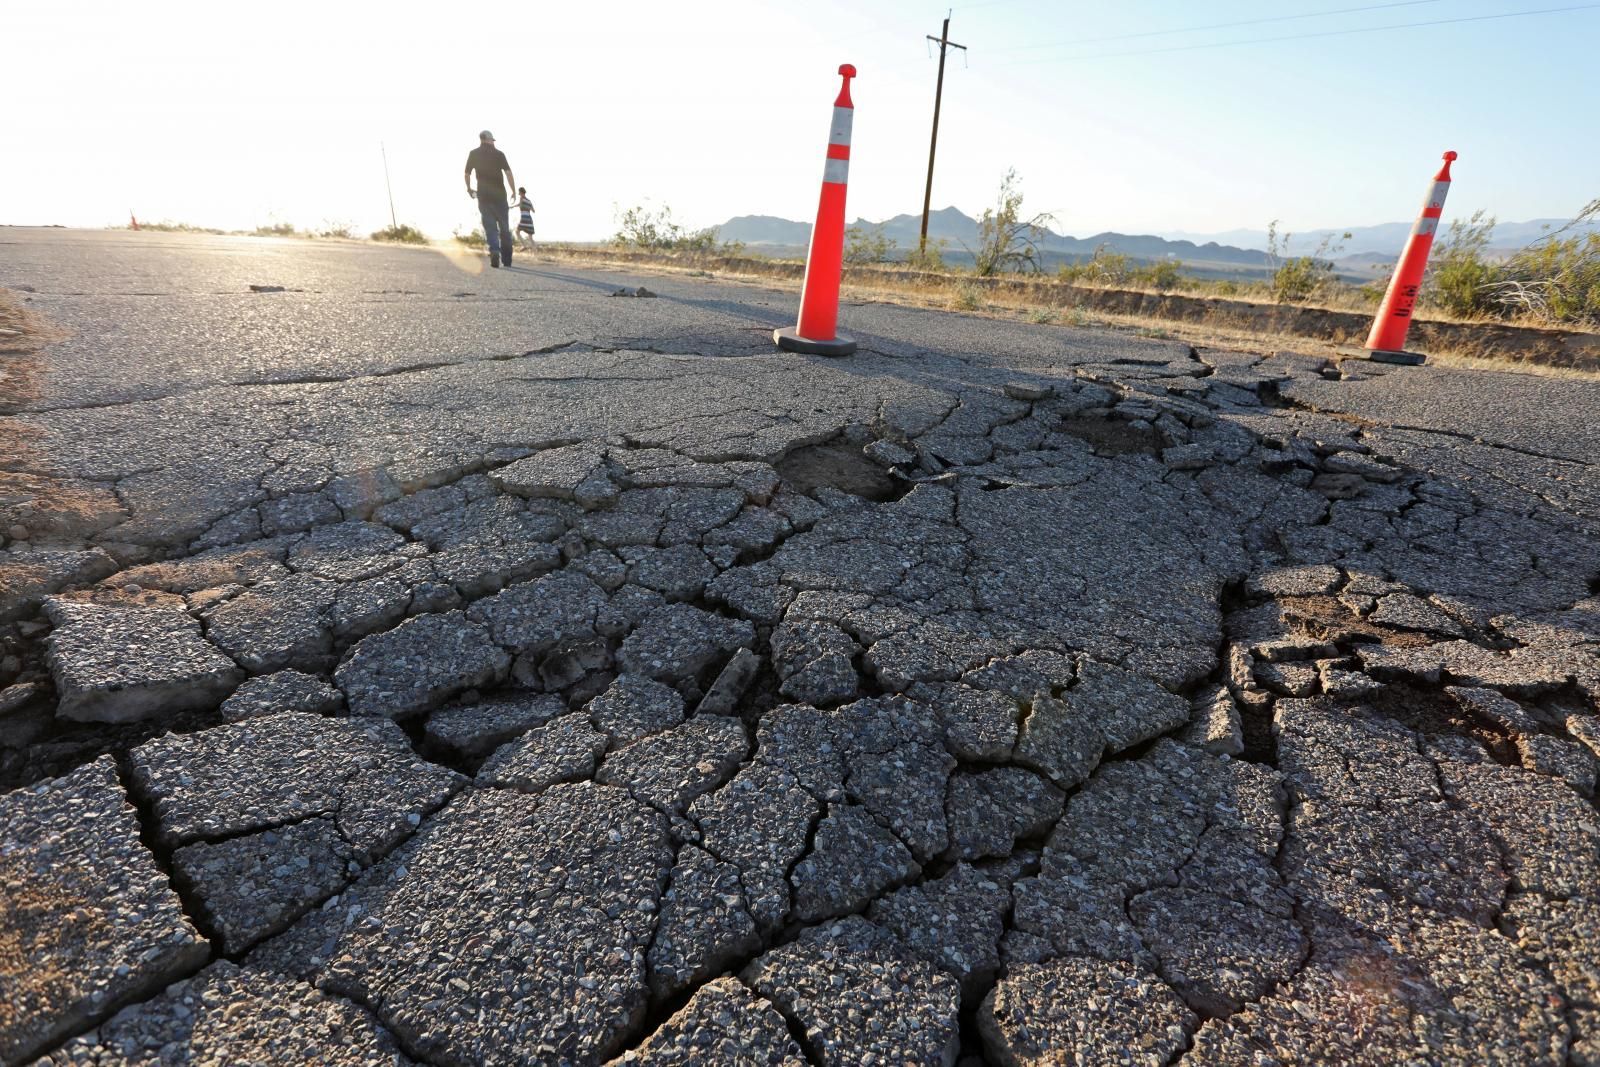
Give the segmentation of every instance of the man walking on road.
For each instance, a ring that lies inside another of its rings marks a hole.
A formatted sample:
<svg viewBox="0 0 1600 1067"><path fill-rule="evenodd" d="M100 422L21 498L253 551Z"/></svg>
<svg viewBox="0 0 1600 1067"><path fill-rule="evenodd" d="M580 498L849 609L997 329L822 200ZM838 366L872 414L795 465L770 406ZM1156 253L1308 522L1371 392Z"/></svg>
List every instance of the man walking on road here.
<svg viewBox="0 0 1600 1067"><path fill-rule="evenodd" d="M497 149L491 132L483 129L480 133L480 145L469 153L464 173L468 194L477 199L490 257L490 267L511 266L513 257L513 241L510 223L508 190L517 188L511 169L504 153ZM474 192L471 181L476 171L478 189Z"/></svg>

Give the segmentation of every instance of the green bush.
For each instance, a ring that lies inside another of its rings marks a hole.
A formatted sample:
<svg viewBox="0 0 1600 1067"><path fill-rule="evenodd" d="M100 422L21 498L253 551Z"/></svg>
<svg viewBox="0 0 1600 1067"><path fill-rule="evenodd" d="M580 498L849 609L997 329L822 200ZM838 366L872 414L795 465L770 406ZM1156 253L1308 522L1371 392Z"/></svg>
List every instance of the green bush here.
<svg viewBox="0 0 1600 1067"><path fill-rule="evenodd" d="M1440 308L1458 317L1472 317L1496 311L1489 287L1498 280L1499 266L1485 257L1497 221L1479 209L1469 220L1453 220L1444 240L1433 249L1425 276L1420 299L1426 305Z"/></svg>
<svg viewBox="0 0 1600 1067"><path fill-rule="evenodd" d="M1114 287L1130 283L1133 274L1132 261L1126 254L1113 251L1103 243L1095 251L1087 262L1064 264L1058 271L1058 276L1061 280L1074 283L1079 282L1108 287Z"/></svg>
<svg viewBox="0 0 1600 1067"><path fill-rule="evenodd" d="M298 232L293 224L286 223L277 223L269 225L256 227L253 232L253 236L278 236L283 237L296 236Z"/></svg>
<svg viewBox="0 0 1600 1067"><path fill-rule="evenodd" d="M1500 278L1488 286L1493 299L1500 305L1503 313L1518 314L1544 323L1590 326L1600 325L1600 233L1593 232L1563 238L1559 235L1580 223L1600 218L1600 199L1587 205L1572 222L1516 253L1503 265Z"/></svg>
<svg viewBox="0 0 1600 1067"><path fill-rule="evenodd" d="M474 249L487 249L487 239L481 227L462 233L458 227L451 235L455 241L466 247Z"/></svg>
<svg viewBox="0 0 1600 1067"><path fill-rule="evenodd" d="M1049 213L1041 213L1025 220L1021 215L1023 199L1019 177L1014 169L1008 169L1002 178L995 207L985 209L978 222L978 248L974 253L974 272L981 277L1007 271L1036 272L1040 269L1042 254L1039 247L1053 218Z"/></svg>
<svg viewBox="0 0 1600 1067"><path fill-rule="evenodd" d="M198 226L186 223L166 220L158 222L139 222L139 230L144 231L186 233L221 235L228 232L218 228ZM126 229L133 229L130 223Z"/></svg>
<svg viewBox="0 0 1600 1067"><path fill-rule="evenodd" d="M618 230L613 239L616 245L641 251L707 253L719 252L725 255L737 255L743 252L743 243L718 244L715 226L691 231L673 221L670 207L664 204L656 210L644 205L637 205L616 214Z"/></svg>
<svg viewBox="0 0 1600 1067"><path fill-rule="evenodd" d="M1273 294L1278 303L1300 303L1336 287L1338 283L1331 258L1343 250L1343 241L1350 239L1352 233L1344 232L1336 244L1332 235L1324 237L1312 254L1287 258L1287 251L1292 235L1286 232L1280 237L1277 229L1278 221L1273 219L1268 228L1268 250L1269 264L1273 270L1272 281Z"/></svg>
<svg viewBox="0 0 1600 1067"><path fill-rule="evenodd" d="M913 250L908 254L907 265L912 270L934 273L944 273L948 270L944 258L944 252L948 245L947 239L927 242L924 246Z"/></svg>
<svg viewBox="0 0 1600 1067"><path fill-rule="evenodd" d="M980 310L987 306L986 294L983 288L970 282L966 282L959 286L952 298L952 303L957 309L971 311Z"/></svg>
<svg viewBox="0 0 1600 1067"><path fill-rule="evenodd" d="M1462 317L1488 315L1543 324L1600 326L1600 232L1562 235L1584 221L1600 217L1600 199L1588 204L1571 222L1502 260L1494 259L1489 248L1495 221L1480 211L1464 222L1457 220L1433 254L1421 294L1425 302Z"/></svg>
<svg viewBox="0 0 1600 1067"><path fill-rule="evenodd" d="M1176 288L1183 283L1182 262L1175 259L1165 259L1137 269L1134 273L1134 281L1138 284L1163 292Z"/></svg>
<svg viewBox="0 0 1600 1067"><path fill-rule="evenodd" d="M860 226L851 226L846 231L845 237L844 262L852 265L887 262L891 258L898 245L885 233L883 226L879 224L868 229Z"/></svg>
<svg viewBox="0 0 1600 1067"><path fill-rule="evenodd" d="M371 233L372 241L425 245L429 243L428 238L419 230L409 225L399 224Z"/></svg>
<svg viewBox="0 0 1600 1067"><path fill-rule="evenodd" d="M321 229L316 232L316 236L323 238L330 238L351 239L355 237L355 227L353 223L327 220Z"/></svg>

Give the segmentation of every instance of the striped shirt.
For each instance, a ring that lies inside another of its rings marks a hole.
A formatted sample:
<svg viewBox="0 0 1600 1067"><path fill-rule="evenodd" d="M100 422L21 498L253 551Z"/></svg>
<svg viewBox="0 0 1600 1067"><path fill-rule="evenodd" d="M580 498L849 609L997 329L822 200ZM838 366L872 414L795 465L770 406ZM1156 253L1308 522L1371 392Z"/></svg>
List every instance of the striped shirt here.
<svg viewBox="0 0 1600 1067"><path fill-rule="evenodd" d="M531 200L524 195L520 198L518 206L520 211L519 227L525 227L531 230L533 227L533 206Z"/></svg>

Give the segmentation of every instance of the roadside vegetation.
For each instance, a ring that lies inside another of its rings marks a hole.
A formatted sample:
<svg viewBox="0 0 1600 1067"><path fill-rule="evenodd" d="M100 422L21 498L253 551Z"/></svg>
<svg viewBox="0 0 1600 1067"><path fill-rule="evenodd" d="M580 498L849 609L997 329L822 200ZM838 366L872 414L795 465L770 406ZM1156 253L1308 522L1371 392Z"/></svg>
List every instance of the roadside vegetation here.
<svg viewBox="0 0 1600 1067"><path fill-rule="evenodd" d="M425 245L429 243L429 239L418 229L412 226L404 224L399 224L373 232L370 236L373 241L404 244Z"/></svg>
<svg viewBox="0 0 1600 1067"><path fill-rule="evenodd" d="M483 250L487 248L487 241L485 233L481 228L475 228L463 233L458 227L452 234L453 240L461 245L471 249Z"/></svg>
<svg viewBox="0 0 1600 1067"><path fill-rule="evenodd" d="M972 251L975 275L987 277L1002 273L1037 273L1041 269L1042 255L1040 246L1054 218L1050 213L1041 213L1025 218L1022 212L1023 196L1020 187L1020 179L1014 168L1007 170L1002 178L995 206L984 210L978 221L978 248Z"/></svg>
<svg viewBox="0 0 1600 1067"><path fill-rule="evenodd" d="M1494 219L1481 213L1455 224L1435 246L1421 296L1423 316L1450 321L1500 321L1519 325L1592 329L1600 327L1600 234L1575 230L1580 223L1600 220L1600 200L1595 200L1569 224L1511 255L1491 249ZM1075 287L1148 292L1363 313L1375 311L1387 287L1388 269L1364 284L1341 275L1335 264L1351 234L1325 237L1310 253L1290 254L1292 235L1269 223L1266 268L1259 276L1206 277L1176 258L1142 262L1102 245L1090 257L1057 264L1053 280ZM993 302L981 286L965 284L962 279L1040 278L1046 265L1041 240L1054 219L1049 213L1027 213L1018 174L1009 168L1001 180L994 204L980 216L977 248L964 249L971 264L955 263L946 240L930 240L925 249L903 248L880 225L856 224L845 231L844 261L853 268L922 274L920 283L937 291L942 305L973 311ZM673 221L670 208L641 205L617 213L618 231L612 242L619 249L687 257L739 256L758 260L766 258L737 244L718 243L715 229L688 230ZM913 284L906 278L896 278L895 286Z"/></svg>
<svg viewBox="0 0 1600 1067"><path fill-rule="evenodd" d="M620 248L641 251L710 254L737 256L744 254L744 245L738 242L718 242L715 227L689 230L673 220L670 206L664 204L654 208L645 203L622 210L614 208L617 230L612 243Z"/></svg>
<svg viewBox="0 0 1600 1067"><path fill-rule="evenodd" d="M1427 305L1464 319L1495 318L1534 324L1600 328L1600 232L1572 233L1581 223L1600 219L1600 201L1591 201L1571 222L1510 255L1497 257L1489 250L1496 220L1479 210L1468 221L1456 220L1433 254L1421 297Z"/></svg>
<svg viewBox="0 0 1600 1067"><path fill-rule="evenodd" d="M1336 240L1331 236L1325 236L1311 254L1291 257L1287 252L1293 235L1286 232L1279 236L1277 219L1269 223L1267 239L1272 292L1277 303L1286 304L1306 303L1318 297L1325 298L1341 286L1333 260L1343 249L1343 242L1349 240L1353 234L1345 232Z"/></svg>

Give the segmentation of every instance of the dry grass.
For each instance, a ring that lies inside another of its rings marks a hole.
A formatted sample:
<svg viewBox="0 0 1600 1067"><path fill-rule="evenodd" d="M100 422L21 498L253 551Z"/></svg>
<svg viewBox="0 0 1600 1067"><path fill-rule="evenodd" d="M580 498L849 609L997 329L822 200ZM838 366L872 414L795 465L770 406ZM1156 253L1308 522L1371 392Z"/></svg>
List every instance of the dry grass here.
<svg viewBox="0 0 1600 1067"><path fill-rule="evenodd" d="M1176 340L1199 347L1268 354L1285 350L1342 359L1359 353L1358 345L1272 329L1111 313L1091 309L1046 305L1000 288L981 290L970 276L948 275L909 280L886 273L868 285L858 280L845 281L840 296L846 302L877 302L1038 324L1113 330L1151 338ZM1578 380L1600 380L1600 370L1574 368L1488 354L1481 350L1432 344L1427 348L1431 361L1444 365L1483 370L1515 370L1544 376ZM610 261L617 267L666 275L712 277L719 280L799 292L800 282L761 271L729 269L708 271L706 262L693 258L684 260L620 258ZM607 259L592 250L546 246L546 254L580 265ZM1477 321L1441 315L1432 321L1467 322ZM1248 294L1225 298L1248 301Z"/></svg>

